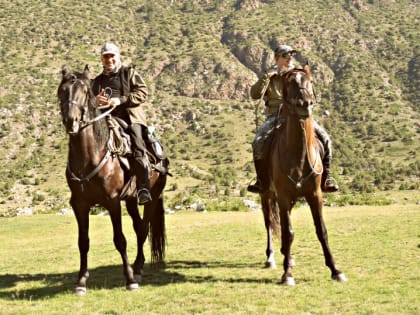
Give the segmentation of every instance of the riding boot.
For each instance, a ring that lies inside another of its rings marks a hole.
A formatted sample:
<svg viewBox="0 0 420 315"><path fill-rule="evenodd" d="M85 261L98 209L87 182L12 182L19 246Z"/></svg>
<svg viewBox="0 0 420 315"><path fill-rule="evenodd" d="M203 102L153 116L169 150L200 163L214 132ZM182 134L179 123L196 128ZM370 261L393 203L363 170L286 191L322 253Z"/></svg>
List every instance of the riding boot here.
<svg viewBox="0 0 420 315"><path fill-rule="evenodd" d="M321 187L322 191L327 192L335 192L339 190L339 187L337 183L333 177L331 176L330 171L331 160L330 159L326 159L324 158L323 162L323 166L324 170L323 171L321 183Z"/></svg>
<svg viewBox="0 0 420 315"><path fill-rule="evenodd" d="M137 178L136 184L137 186L137 190L138 204L143 205L151 201L152 199L150 192L150 187L149 170L147 164L142 160L144 158L136 157L133 164L133 168Z"/></svg>
<svg viewBox="0 0 420 315"><path fill-rule="evenodd" d="M144 127L140 124L131 124L127 130L130 136L132 142L133 162L132 164L134 173L136 174L137 179L136 183L137 187L138 203L141 205L151 201L152 199L150 192L149 165L147 158L145 154L146 148L143 139L143 131Z"/></svg>
<svg viewBox="0 0 420 315"><path fill-rule="evenodd" d="M268 190L268 178L266 168L263 160L261 159L257 159L259 160L254 160L255 170L256 168L257 179L255 184L253 184L249 185L247 189L249 192L256 193L262 193Z"/></svg>
<svg viewBox="0 0 420 315"><path fill-rule="evenodd" d="M332 146L330 138L326 131L317 124L315 124L315 130L318 137L322 143L324 148L324 156L322 160L323 166L323 171L321 183L321 187L322 191L327 192L335 192L339 190L339 187L335 179L331 175L332 150Z"/></svg>

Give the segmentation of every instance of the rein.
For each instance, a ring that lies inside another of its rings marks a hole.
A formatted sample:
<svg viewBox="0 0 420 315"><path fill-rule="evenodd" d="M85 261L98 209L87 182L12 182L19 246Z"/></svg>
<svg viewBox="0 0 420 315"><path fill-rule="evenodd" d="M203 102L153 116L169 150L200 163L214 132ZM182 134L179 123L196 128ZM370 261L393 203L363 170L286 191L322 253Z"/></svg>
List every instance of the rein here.
<svg viewBox="0 0 420 315"><path fill-rule="evenodd" d="M117 106L113 106L105 112L99 115L92 119L90 119L86 121L81 121L82 125L83 124L80 128L82 129L95 122L100 120L100 119L104 118L110 114L116 107ZM104 106L102 107L97 107L100 109L108 108L108 106Z"/></svg>

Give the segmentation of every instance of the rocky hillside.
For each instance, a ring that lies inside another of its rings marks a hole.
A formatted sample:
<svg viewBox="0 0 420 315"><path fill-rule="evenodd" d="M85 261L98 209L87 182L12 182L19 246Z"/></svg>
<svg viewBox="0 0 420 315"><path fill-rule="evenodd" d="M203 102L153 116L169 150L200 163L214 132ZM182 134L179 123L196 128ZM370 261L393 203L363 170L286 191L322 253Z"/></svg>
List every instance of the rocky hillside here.
<svg viewBox="0 0 420 315"><path fill-rule="evenodd" d="M419 37L419 6L416 0L323 1L225 0L89 1L45 1L38 3L25 0L2 3L0 10L0 126L0 150L4 165L0 172L3 180L0 184L0 214L22 207L30 207L40 212L68 207L68 191L64 178L67 144L55 95L60 78L59 74L62 64L79 71L88 63L94 73L100 73L99 50L104 41L113 41L121 47L123 62L135 64L148 84L151 94L146 107L151 124L155 125L171 159L173 177L169 181L166 194L169 206L199 202L214 207L232 209L242 197L255 198L246 193L245 188L254 177L250 147L255 129L255 102L249 99L248 89L261 73L273 63L271 48L283 42L299 49L297 58L300 64L309 60L316 78L317 91L320 97L315 118L329 130L334 142L334 172L342 188L341 193L330 197L335 200L357 198L360 194L384 191L409 190L418 193L420 168L419 148ZM327 117L321 115L325 111L331 114Z"/></svg>

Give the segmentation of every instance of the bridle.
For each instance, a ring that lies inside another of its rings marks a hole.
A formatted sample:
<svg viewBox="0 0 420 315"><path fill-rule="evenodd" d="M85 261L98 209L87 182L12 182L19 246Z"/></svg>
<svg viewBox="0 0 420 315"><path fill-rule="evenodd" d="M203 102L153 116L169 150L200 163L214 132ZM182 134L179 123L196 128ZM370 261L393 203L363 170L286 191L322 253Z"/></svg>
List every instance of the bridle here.
<svg viewBox="0 0 420 315"><path fill-rule="evenodd" d="M309 117L304 117L300 116L296 107L299 106L298 101L298 97L291 99L291 102L284 100L284 104L285 104L290 114L299 116L300 126L302 128L305 140L304 143L305 143L306 157L311 170L307 175L295 180L289 175L287 175L288 179L294 184L297 190L301 189L303 184L313 175L317 176L322 174L323 170L319 171L315 170L315 166L320 158L320 154L316 154L316 158L312 165L309 159L309 149L307 143L307 135L305 129L304 120ZM295 69L291 71L285 75L285 80L289 80L291 76L296 73L302 73L306 74L305 71ZM301 86L299 82L295 81L298 83L298 88L300 91L304 91L309 95L311 95L311 91L306 87ZM314 104L318 101L314 90L312 87L312 94L314 98ZM284 92L286 92L286 88L284 86L283 95L288 94ZM314 106L311 104L307 106Z"/></svg>
<svg viewBox="0 0 420 315"><path fill-rule="evenodd" d="M284 100L284 104L288 108L289 114L294 114L300 116L296 107L302 105L298 103L300 99L299 96L294 97L287 100L286 99L287 94L288 96L287 90L285 85L283 91ZM297 80L296 78L295 82L297 83L299 91L301 91L301 95L307 94L314 98L314 103L307 106L313 107L313 104L318 103L317 102L317 97L314 89L312 87L312 91L309 90L308 87L302 86L301 85L299 81L303 80L301 79ZM290 80L291 76L295 74L296 75L300 74L304 76L305 75L306 75L305 71L304 71L300 69L294 69L289 72L285 74L285 80L291 82ZM303 117L301 118L305 118L307 117Z"/></svg>
<svg viewBox="0 0 420 315"><path fill-rule="evenodd" d="M72 91L77 81L79 81L82 85L86 84L80 79L74 77L73 81L69 89L69 95L68 106L76 106L82 108L82 115L81 119L79 123L80 127L78 132L97 121L98 121L109 115L116 107L112 106L103 106L97 108L104 109L110 107L108 110L95 117L91 119L86 118L87 114L89 110L88 106L89 98L89 88L85 94L85 100L84 104L80 104L80 103L72 99L73 98ZM111 95L109 86L105 90L105 96L110 97Z"/></svg>

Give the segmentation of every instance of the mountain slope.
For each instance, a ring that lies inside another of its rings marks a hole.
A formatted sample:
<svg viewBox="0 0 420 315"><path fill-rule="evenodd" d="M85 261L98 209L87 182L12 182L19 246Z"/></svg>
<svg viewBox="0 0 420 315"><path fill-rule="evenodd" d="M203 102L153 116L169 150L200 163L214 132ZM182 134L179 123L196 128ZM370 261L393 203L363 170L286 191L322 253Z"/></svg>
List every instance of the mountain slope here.
<svg viewBox="0 0 420 315"><path fill-rule="evenodd" d="M42 212L67 206L68 192L64 178L67 144L55 95L62 64L79 71L88 63L96 74L102 70L97 52L105 41L114 41L121 47L123 62L135 64L148 84L151 94L146 106L150 123L157 126L159 135L170 157L174 178L170 178L166 194L171 205L181 200L204 199L234 200L246 194L244 189L254 176L250 146L255 128L255 102L248 98L249 87L272 62L272 48L281 43L287 43L299 49L298 60L301 64L309 60L316 78L317 91L320 98L315 118L327 128L334 142L334 170L344 193L419 188L419 71L419 10L416 1L278 1L239 0L221 1L90 1L47 1L40 3L21 0L16 3L4 3L0 9L0 72L1 76L0 93L0 150L5 166L0 172L4 181L0 185L0 213L28 205ZM331 114L327 119L321 115L327 109Z"/></svg>

